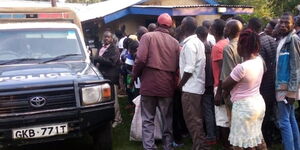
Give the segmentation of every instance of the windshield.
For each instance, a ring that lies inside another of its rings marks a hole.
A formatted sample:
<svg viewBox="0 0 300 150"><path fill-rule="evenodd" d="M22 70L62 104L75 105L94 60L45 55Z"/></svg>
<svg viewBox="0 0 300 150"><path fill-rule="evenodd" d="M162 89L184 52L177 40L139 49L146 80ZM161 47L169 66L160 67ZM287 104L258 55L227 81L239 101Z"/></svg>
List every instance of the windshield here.
<svg viewBox="0 0 300 150"><path fill-rule="evenodd" d="M55 60L62 60L62 59L55 59L61 56L72 56L70 57L63 57L63 61L64 60L78 60L83 59L83 52L82 45L80 45L78 35L75 29L17 29L13 30L0 30L0 64L15 63L24 63L40 61Z"/></svg>

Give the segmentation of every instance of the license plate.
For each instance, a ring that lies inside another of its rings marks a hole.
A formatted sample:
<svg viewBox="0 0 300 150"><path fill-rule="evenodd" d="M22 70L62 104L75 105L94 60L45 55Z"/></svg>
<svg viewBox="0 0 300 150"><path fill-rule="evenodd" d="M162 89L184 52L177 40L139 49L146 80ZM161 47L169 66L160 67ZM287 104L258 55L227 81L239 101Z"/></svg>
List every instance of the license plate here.
<svg viewBox="0 0 300 150"><path fill-rule="evenodd" d="M68 133L68 124L66 123L62 123L64 124L57 124L40 126L30 127L15 129L12 130L12 134L13 139L25 139L40 138L52 136L66 134Z"/></svg>

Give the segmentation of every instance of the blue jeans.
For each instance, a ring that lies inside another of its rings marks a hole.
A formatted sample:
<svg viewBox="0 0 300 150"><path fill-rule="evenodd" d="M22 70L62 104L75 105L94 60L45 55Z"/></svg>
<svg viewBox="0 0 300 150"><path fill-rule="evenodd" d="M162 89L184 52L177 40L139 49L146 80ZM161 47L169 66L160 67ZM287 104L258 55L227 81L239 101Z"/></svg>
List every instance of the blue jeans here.
<svg viewBox="0 0 300 150"><path fill-rule="evenodd" d="M295 116L295 110L294 105L288 104L286 104L282 101L281 101L277 103L278 109L278 124L281 132L282 140L283 145L285 150L300 150L300 139L299 130Z"/></svg>

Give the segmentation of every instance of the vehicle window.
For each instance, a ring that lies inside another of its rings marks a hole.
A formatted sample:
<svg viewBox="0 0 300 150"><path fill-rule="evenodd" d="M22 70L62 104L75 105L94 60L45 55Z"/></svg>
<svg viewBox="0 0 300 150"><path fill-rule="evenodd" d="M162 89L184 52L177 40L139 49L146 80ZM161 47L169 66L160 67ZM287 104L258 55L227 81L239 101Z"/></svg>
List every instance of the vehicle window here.
<svg viewBox="0 0 300 150"><path fill-rule="evenodd" d="M82 45L80 45L78 36L76 30L72 29L19 29L17 30L0 30L0 61L4 61L17 59L36 60L42 60L54 58L59 56L64 55L74 54L74 57L66 58L67 59L82 59L83 55L81 55L83 51Z"/></svg>

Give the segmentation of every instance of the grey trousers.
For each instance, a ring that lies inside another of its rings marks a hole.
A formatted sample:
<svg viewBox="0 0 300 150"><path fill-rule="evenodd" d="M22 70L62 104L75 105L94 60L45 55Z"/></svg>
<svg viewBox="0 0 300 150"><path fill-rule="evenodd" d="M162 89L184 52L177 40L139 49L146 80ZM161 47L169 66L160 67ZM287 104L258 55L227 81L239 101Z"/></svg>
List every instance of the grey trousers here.
<svg viewBox="0 0 300 150"><path fill-rule="evenodd" d="M185 122L192 139L193 143L192 150L209 150L210 148L205 142L205 135L203 126L202 107L202 95L183 92L182 95L182 102L183 114Z"/></svg>
<svg viewBox="0 0 300 150"><path fill-rule="evenodd" d="M166 150L173 150L172 145L173 140L172 121L173 113L172 98L155 97L151 96L141 96L141 105L142 127L142 137L144 150L156 150L157 148L155 144L154 133L155 126L154 124L154 120L156 112L156 107L158 107L161 113L162 123L163 125L162 130L163 128L162 135L163 149Z"/></svg>
<svg viewBox="0 0 300 150"><path fill-rule="evenodd" d="M118 86L116 85L114 85L115 95L115 101L114 105L115 111L115 115L114 122L117 122L115 123L119 124L123 121L122 120L119 104L118 99L118 91L117 93L118 89Z"/></svg>

